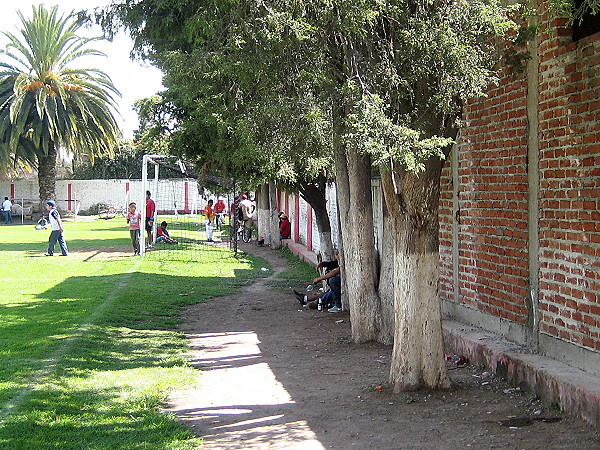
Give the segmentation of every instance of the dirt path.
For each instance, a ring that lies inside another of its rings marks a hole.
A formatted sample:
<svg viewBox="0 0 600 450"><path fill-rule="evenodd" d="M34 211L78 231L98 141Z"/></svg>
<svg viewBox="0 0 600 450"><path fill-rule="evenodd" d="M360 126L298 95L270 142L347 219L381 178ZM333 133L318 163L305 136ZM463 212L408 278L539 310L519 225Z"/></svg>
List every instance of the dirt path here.
<svg viewBox="0 0 600 450"><path fill-rule="evenodd" d="M286 261L278 252L249 245L247 250L269 261L274 273L268 278L258 280L241 294L216 299L188 308L182 329L191 341L190 363L202 371L200 389L173 393L166 411L174 414L204 440L206 449L430 449L437 448L560 449L600 449L600 439L598 431L565 416L554 422L538 420L557 417L557 411L543 408L535 398L490 376L483 370L469 366L457 368L455 363L448 363L455 386L448 391L393 394L386 386L391 348L376 344L356 345L350 341L349 313L332 314L303 309L288 291L275 291L267 284L285 267Z"/></svg>

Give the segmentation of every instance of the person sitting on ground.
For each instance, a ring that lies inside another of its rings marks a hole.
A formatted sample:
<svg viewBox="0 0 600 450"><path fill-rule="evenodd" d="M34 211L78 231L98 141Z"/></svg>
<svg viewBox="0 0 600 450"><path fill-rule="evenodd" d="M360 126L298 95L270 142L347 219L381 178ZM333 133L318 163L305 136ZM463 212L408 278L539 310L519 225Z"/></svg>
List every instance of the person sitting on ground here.
<svg viewBox="0 0 600 450"><path fill-rule="evenodd" d="M326 292L321 292L314 294L304 295L293 289L295 295L302 306L307 306L313 309L318 309L319 300L323 309L327 308L328 312L335 313L342 311L341 298L340 256L336 249L335 254L336 260L326 262L322 262L317 265L317 269L325 268L329 271L313 280L313 285L326 280L330 289Z"/></svg>
<svg viewBox="0 0 600 450"><path fill-rule="evenodd" d="M280 233L280 239L290 239L291 231L291 224L286 214L282 212L279 217L280 219L279 227Z"/></svg>
<svg viewBox="0 0 600 450"><path fill-rule="evenodd" d="M166 221L163 221L157 229L157 235L156 242L163 242L169 244L177 244L178 242L170 237L170 233L166 230L168 225Z"/></svg>
<svg viewBox="0 0 600 450"><path fill-rule="evenodd" d="M38 221L36 225L35 224L35 229L38 230L43 230L47 229L47 224L48 224L47 220L43 214Z"/></svg>

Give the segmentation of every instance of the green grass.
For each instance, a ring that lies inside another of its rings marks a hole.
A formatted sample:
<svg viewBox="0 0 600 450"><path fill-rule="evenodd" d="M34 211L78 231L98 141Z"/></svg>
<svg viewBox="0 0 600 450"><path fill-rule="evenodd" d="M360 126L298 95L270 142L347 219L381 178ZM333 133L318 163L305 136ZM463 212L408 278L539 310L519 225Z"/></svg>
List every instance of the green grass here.
<svg viewBox="0 0 600 450"><path fill-rule="evenodd" d="M287 269L278 274L277 279L269 281L268 284L272 290L277 290L286 289L290 287L301 289L312 283L313 279L319 276L319 275L315 267L300 259L287 248L282 249L283 256L287 258Z"/></svg>
<svg viewBox="0 0 600 450"><path fill-rule="evenodd" d="M0 260L4 262L0 277L3 293L0 298L0 448L5 449L181 449L196 448L202 443L191 432L157 410L171 390L201 383L201 373L187 365L182 355L187 348L183 334L174 331L184 306L235 292L252 278L263 276L260 270L267 263L246 257L235 259L226 248L214 264L215 248L200 262L163 261L130 256L129 234L122 221L100 221L67 223L65 235L71 254L67 257L44 257L49 231L36 231L31 224L1 227ZM104 252L126 251L122 256Z"/></svg>

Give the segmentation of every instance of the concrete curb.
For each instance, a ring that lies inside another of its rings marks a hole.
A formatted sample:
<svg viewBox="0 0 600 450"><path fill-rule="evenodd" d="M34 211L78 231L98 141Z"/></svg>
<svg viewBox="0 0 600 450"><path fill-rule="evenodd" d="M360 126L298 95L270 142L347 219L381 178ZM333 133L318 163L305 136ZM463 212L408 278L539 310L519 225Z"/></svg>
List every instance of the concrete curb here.
<svg viewBox="0 0 600 450"><path fill-rule="evenodd" d="M541 398L546 405L557 404L565 413L580 418L594 426L600 427L600 379L592 374L547 357L530 353L526 348L485 330L449 320L444 320L442 325L445 345L448 350L467 357L470 363L484 365L489 371L513 384L533 393ZM316 267L317 261L316 254L308 250L301 244L287 241L288 248L301 259Z"/></svg>
<svg viewBox="0 0 600 450"><path fill-rule="evenodd" d="M570 415L578 417L595 426L600 428L600 379L589 373L550 358L535 354L527 353L526 349L504 339L490 332L446 319L443 323L444 341L447 348L457 354L466 356L472 364L482 364L493 373L503 378L512 384L523 388L540 397L546 405L557 404L564 411Z"/></svg>
<svg viewBox="0 0 600 450"><path fill-rule="evenodd" d="M284 240L283 242L290 250L294 254L300 259L316 267L317 263L317 256L314 252L307 250L305 246L301 244L294 242L290 240Z"/></svg>

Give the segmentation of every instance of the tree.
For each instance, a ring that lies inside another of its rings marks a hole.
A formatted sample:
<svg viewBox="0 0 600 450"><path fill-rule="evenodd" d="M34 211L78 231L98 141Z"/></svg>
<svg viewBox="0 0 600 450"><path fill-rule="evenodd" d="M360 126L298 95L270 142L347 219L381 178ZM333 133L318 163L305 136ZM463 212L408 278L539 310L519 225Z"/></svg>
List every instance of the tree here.
<svg viewBox="0 0 600 450"><path fill-rule="evenodd" d="M107 16L101 16L100 22L113 26L121 20L129 27L139 51L144 51L164 71L164 101L173 106L173 117L178 126L172 134L171 147L197 163L199 172L216 171L247 186L255 187L274 179L279 187L298 192L312 205L328 258L333 257L332 252L329 218L325 209L325 181L332 178L331 137L328 105L314 91L300 71L290 78L279 61L282 45L293 37L287 32L265 34L259 21L253 22L250 27L237 28L240 18L234 14L242 14L247 24L255 14L254 8L240 9L234 4L217 2L204 8L196 2L183 3L166 0L149 0L143 2L115 5ZM235 42L246 42L243 47Z"/></svg>
<svg viewBox="0 0 600 450"><path fill-rule="evenodd" d="M383 293L392 291L395 316L390 382L396 391L426 387L435 388L446 387L449 383L443 358L440 303L437 293L438 261L438 219L437 214L441 168L456 136L463 101L481 94L486 86L494 80L493 67L497 60L496 37L503 38L514 25L499 4L493 1L447 2L428 2L412 1L383 4L365 1L358 8L356 3L339 2L331 15L332 33L337 39L334 64L343 98L338 105L339 123L336 156L338 189L353 200L353 183L365 189L365 179L356 175L357 169L372 161L381 173L391 233L384 236L384 246L393 249L382 263L391 268L391 277L369 280L370 274L363 269L360 290L348 289L350 305L377 309ZM341 213L346 260L362 256L361 266L366 267L372 242L370 236L354 237L366 226L349 213ZM366 339L381 332L381 318L362 307L359 312L364 330L354 337ZM368 215L371 210L371 199L354 192L354 206ZM346 278L351 279L362 275L353 271ZM359 298L365 291L370 301ZM341 177L345 165L348 176Z"/></svg>
<svg viewBox="0 0 600 450"><path fill-rule="evenodd" d="M119 94L107 74L99 70L74 67L73 63L84 56L106 56L86 46L98 38L84 38L75 34L81 25L72 12L69 16L58 16L57 6L48 10L41 5L33 8L32 19L27 19L18 11L23 28L20 36L7 32L3 33L9 40L0 62L0 139L1 161L5 166L10 161L26 161L38 169L40 202L55 198L56 160L58 148L63 148L78 155L84 154L92 158L100 154L110 154L120 134L111 110L116 107L114 99Z"/></svg>
<svg viewBox="0 0 600 450"><path fill-rule="evenodd" d="M162 59L159 49L183 56L179 64L195 65L186 82L178 83L176 95L187 96L186 88L202 87L194 101L204 104L203 109L189 108L203 124L214 120L217 140L230 137L262 163L238 169L271 176L306 150L300 142L318 138L323 129L330 133L318 155L335 160L346 292L351 315L353 339L357 342L394 340L390 381L396 390L445 387L449 384L442 353L441 314L437 290L438 229L437 208L441 167L457 133L463 100L479 95L494 78L493 67L500 55L495 45L514 25L497 0L477 0L453 2L406 1L388 2L373 0L234 1L187 2L184 13L170 0L145 0L129 5L125 16L142 48L152 48L151 58ZM391 270L379 272L374 247L370 189L372 173L382 174L387 210L385 243L381 266ZM303 116L330 123L327 127L299 127L299 134L286 129L286 124L298 124ZM162 42L174 26L184 31ZM264 166L281 164L277 171L260 172ZM312 104L313 115L304 114Z"/></svg>
<svg viewBox="0 0 600 450"><path fill-rule="evenodd" d="M80 180L87 179L139 179L142 165L142 159L145 152L144 149L135 146L129 141L121 141L115 148L112 155L99 155L95 157L94 164L88 161L74 164L72 178Z"/></svg>

